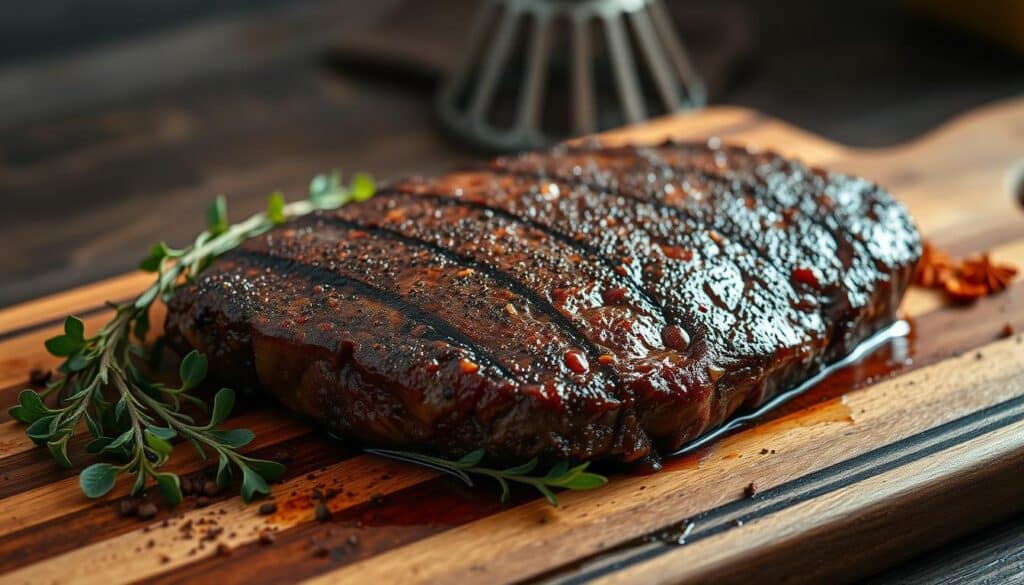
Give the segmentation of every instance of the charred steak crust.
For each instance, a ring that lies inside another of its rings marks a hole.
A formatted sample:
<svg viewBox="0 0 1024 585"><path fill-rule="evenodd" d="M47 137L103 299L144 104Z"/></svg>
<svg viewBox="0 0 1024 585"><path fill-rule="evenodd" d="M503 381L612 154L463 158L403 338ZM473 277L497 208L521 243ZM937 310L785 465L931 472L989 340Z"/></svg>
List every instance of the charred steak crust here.
<svg viewBox="0 0 1024 585"><path fill-rule="evenodd" d="M228 383L267 390L289 407L363 442L458 455L483 446L494 459L520 459L536 455L632 460L674 450L722 422L740 408L752 407L805 379L893 320L921 250L918 233L905 209L879 187L861 179L815 169L768 152L705 143L668 143L651 147L580 145L504 158L436 178L414 178L397 182L373 199L293 221L226 254L172 299L166 325L169 340L180 352L195 348L209 355L211 372Z"/></svg>

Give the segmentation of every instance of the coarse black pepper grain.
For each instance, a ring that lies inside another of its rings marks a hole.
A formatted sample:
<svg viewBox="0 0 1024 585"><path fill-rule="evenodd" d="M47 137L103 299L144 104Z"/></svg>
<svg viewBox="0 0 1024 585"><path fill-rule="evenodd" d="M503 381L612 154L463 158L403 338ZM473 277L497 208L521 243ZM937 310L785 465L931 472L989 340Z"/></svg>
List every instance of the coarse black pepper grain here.
<svg viewBox="0 0 1024 585"><path fill-rule="evenodd" d="M266 545L273 544L276 540L276 536L270 531L266 530L261 530L258 536L259 544Z"/></svg>
<svg viewBox="0 0 1024 585"><path fill-rule="evenodd" d="M35 387L41 387L46 385L52 377L52 369L34 368L30 370L29 377L29 384Z"/></svg>
<svg viewBox="0 0 1024 585"><path fill-rule="evenodd" d="M315 519L320 522L325 522L330 520L332 516L331 511L323 500L317 500L314 511Z"/></svg>

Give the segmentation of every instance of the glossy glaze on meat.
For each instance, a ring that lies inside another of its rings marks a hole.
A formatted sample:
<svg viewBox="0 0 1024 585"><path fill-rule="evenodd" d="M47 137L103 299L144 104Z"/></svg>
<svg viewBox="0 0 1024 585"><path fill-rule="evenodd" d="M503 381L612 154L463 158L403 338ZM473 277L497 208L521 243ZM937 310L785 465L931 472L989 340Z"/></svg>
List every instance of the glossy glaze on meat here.
<svg viewBox="0 0 1024 585"><path fill-rule="evenodd" d="M670 143L658 146L604 148L589 144L506 158L436 178L414 178L398 182L369 201L301 218L226 254L171 301L168 338L181 351L196 347L210 356L211 371L227 383L265 389L288 406L364 443L458 455L483 446L493 458L513 460L537 455L634 460L675 449L717 425L739 409L752 407L809 377L892 320L920 252L919 236L906 210L879 187L862 179L821 171L775 155L720 145Z"/></svg>

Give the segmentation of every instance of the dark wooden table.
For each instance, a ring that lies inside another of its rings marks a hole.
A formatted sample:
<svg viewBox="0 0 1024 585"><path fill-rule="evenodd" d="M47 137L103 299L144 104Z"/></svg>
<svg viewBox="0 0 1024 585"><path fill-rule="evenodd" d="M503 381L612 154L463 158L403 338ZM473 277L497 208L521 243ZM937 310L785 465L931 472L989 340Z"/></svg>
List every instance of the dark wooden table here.
<svg viewBox="0 0 1024 585"><path fill-rule="evenodd" d="M234 218L261 208L268 192L279 188L294 198L303 195L309 177L322 170L367 171L383 178L441 169L481 156L446 139L436 126L429 102L437 75L458 52L459 30L469 18L463 1L417 3L390 14L395 3L223 2L208 10L187 2L179 12L163 15L162 25L131 26L153 6L109 0L98 7L113 16L93 33L66 34L66 47L53 47L32 10L0 20L7 43L21 42L0 57L0 187L1 307L128 270L157 237L180 245L201 227L204 206L215 193L227 194ZM717 63L715 102L750 106L841 142L865 147L908 140L955 114L992 99L1024 93L1024 60L985 44L912 21L889 2L833 3L786 0L772 3L740 2L728 7L742 34L751 34L745 53ZM878 583L923 583L950 578L1000 582L1024 572L1024 519L1019 519L879 576Z"/></svg>

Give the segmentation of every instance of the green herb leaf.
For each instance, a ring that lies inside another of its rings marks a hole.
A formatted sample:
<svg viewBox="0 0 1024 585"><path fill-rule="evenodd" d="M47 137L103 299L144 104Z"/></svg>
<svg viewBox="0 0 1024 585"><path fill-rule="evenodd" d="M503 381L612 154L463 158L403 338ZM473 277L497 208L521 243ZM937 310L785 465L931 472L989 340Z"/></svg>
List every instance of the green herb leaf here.
<svg viewBox="0 0 1024 585"><path fill-rule="evenodd" d="M60 437L47 442L47 447L51 454L60 466L67 468L73 467L68 455L67 450L68 441L71 435L69 431L67 433Z"/></svg>
<svg viewBox="0 0 1024 585"><path fill-rule="evenodd" d="M70 316L66 318L64 325L65 335L74 340L80 342L84 342L84 323L78 318L74 316Z"/></svg>
<svg viewBox="0 0 1024 585"><path fill-rule="evenodd" d="M523 476L528 475L538 466L538 461L536 457L523 464L515 467L509 468L504 470L504 474L510 476Z"/></svg>
<svg viewBox="0 0 1024 585"><path fill-rule="evenodd" d="M114 466L106 463L96 463L84 469L79 476L80 487L85 495L90 498L98 498L108 493L115 485L117 470Z"/></svg>
<svg viewBox="0 0 1024 585"><path fill-rule="evenodd" d="M243 480L241 488L241 493L242 497L245 502L250 502L257 494L266 495L270 494L270 489L266 480L258 473L250 467L244 465L241 467L243 474Z"/></svg>
<svg viewBox="0 0 1024 585"><path fill-rule="evenodd" d="M349 187L349 193L354 201L364 201L371 198L375 194L376 188L375 182L371 176L363 173L356 173L353 177Z"/></svg>
<svg viewBox="0 0 1024 585"><path fill-rule="evenodd" d="M146 427L146 431L159 438L165 441L169 441L173 439L177 436L177 432L173 429L169 428L154 426Z"/></svg>
<svg viewBox="0 0 1024 585"><path fill-rule="evenodd" d="M132 487L130 491L131 495L136 495L142 492L145 488L145 484L146 474L144 470L139 470L136 474Z"/></svg>
<svg viewBox="0 0 1024 585"><path fill-rule="evenodd" d="M14 419L24 423L32 423L41 418L57 412L46 407L38 393L30 389L23 389L19 395L19 405L11 408L8 412Z"/></svg>
<svg viewBox="0 0 1024 585"><path fill-rule="evenodd" d="M53 433L51 425L56 419L56 415L50 415L36 419L26 430L26 435L37 444L43 444L49 440Z"/></svg>
<svg viewBox="0 0 1024 585"><path fill-rule="evenodd" d="M474 467L480 464L485 454L485 449L477 449L466 454L457 461L458 465L462 467Z"/></svg>
<svg viewBox="0 0 1024 585"><path fill-rule="evenodd" d="M500 501L504 504L509 502L511 498L511 490L509 485L506 479L500 475L495 478L497 480L501 489Z"/></svg>
<svg viewBox="0 0 1024 585"><path fill-rule="evenodd" d="M565 459L561 459L554 464L546 476L546 479L555 479L565 475L569 467L569 462Z"/></svg>
<svg viewBox="0 0 1024 585"><path fill-rule="evenodd" d="M338 193L340 191L341 175L339 171L333 171L328 174L318 175L311 181L309 191L309 198L315 205L320 206L326 204L331 195Z"/></svg>
<svg viewBox="0 0 1024 585"><path fill-rule="evenodd" d="M163 241L153 245L148 256L141 261L139 265L139 269L149 272L158 272L161 263L170 253L170 249Z"/></svg>
<svg viewBox="0 0 1024 585"><path fill-rule="evenodd" d="M152 433L150 429L146 429L143 434L147 445L154 451L163 456L167 456L171 454L173 447L170 443Z"/></svg>
<svg viewBox="0 0 1024 585"><path fill-rule="evenodd" d="M59 335L45 341L44 344L49 353L57 357L66 357L80 350L85 344L81 341L65 335Z"/></svg>
<svg viewBox="0 0 1024 585"><path fill-rule="evenodd" d="M104 448L104 452L112 453L121 447L125 445L134 438L134 429L129 429L121 434L112 441Z"/></svg>
<svg viewBox="0 0 1024 585"><path fill-rule="evenodd" d="M84 415L86 421L87 427L93 436L99 438L103 436L102 430L96 421L86 412Z"/></svg>
<svg viewBox="0 0 1024 585"><path fill-rule="evenodd" d="M220 444L233 449L237 449L246 446L255 438L255 434L251 430L245 429L234 429L232 430L214 430L209 432L211 436L217 440Z"/></svg>
<svg viewBox="0 0 1024 585"><path fill-rule="evenodd" d="M144 341L150 329L150 324L148 311L142 311L136 321L133 330L133 334L139 341Z"/></svg>
<svg viewBox="0 0 1024 585"><path fill-rule="evenodd" d="M215 236L223 233L228 230L227 202L224 195L218 195L207 209L206 215L208 231Z"/></svg>
<svg viewBox="0 0 1024 585"><path fill-rule="evenodd" d="M275 461L249 458L244 458L247 465L262 477L268 481L275 481L284 475L286 470L285 466Z"/></svg>
<svg viewBox="0 0 1024 585"><path fill-rule="evenodd" d="M19 422L28 424L34 421L35 419L30 418L28 414L24 414L24 410L22 406L18 405L12 407L8 409L8 415L13 419Z"/></svg>
<svg viewBox="0 0 1024 585"><path fill-rule="evenodd" d="M235 395L234 391L228 388L222 388L215 394L213 409L212 409L210 421L206 428L212 428L220 424L230 415L235 403Z"/></svg>
<svg viewBox="0 0 1024 585"><path fill-rule="evenodd" d="M607 483L607 478L597 474L587 472L578 474L570 480L559 485L559 487L575 490L589 490L599 488Z"/></svg>
<svg viewBox="0 0 1024 585"><path fill-rule="evenodd" d="M230 482L231 473L229 460L223 453L218 460L218 465L216 477L216 482L219 487L222 488L226 487Z"/></svg>
<svg viewBox="0 0 1024 585"><path fill-rule="evenodd" d="M285 211L286 203L283 194L279 191L275 191L269 196L268 201L266 214L269 220L276 225L282 223L286 220Z"/></svg>
<svg viewBox="0 0 1024 585"><path fill-rule="evenodd" d="M206 376L208 364L207 358L195 349L187 354L180 364L179 371L179 375L181 379L183 388L188 389L194 388L200 384Z"/></svg>
<svg viewBox="0 0 1024 585"><path fill-rule="evenodd" d="M111 443L112 439L105 437L101 437L89 442L85 447L85 452L92 454L98 454Z"/></svg>
<svg viewBox="0 0 1024 585"><path fill-rule="evenodd" d="M116 421L123 420L128 406L128 402L127 397L123 396L117 401L115 406L114 413L115 419Z"/></svg>
<svg viewBox="0 0 1024 585"><path fill-rule="evenodd" d="M64 365L68 372L79 372L89 365L89 361L81 351L78 351L69 356Z"/></svg>
<svg viewBox="0 0 1024 585"><path fill-rule="evenodd" d="M542 484L538 484L535 486L547 500L551 506L556 507L558 506L557 498L552 491Z"/></svg>
<svg viewBox="0 0 1024 585"><path fill-rule="evenodd" d="M172 505L177 505L182 501L183 497L180 486L180 479L176 474L170 473L154 473L152 476L157 484L164 498Z"/></svg>

